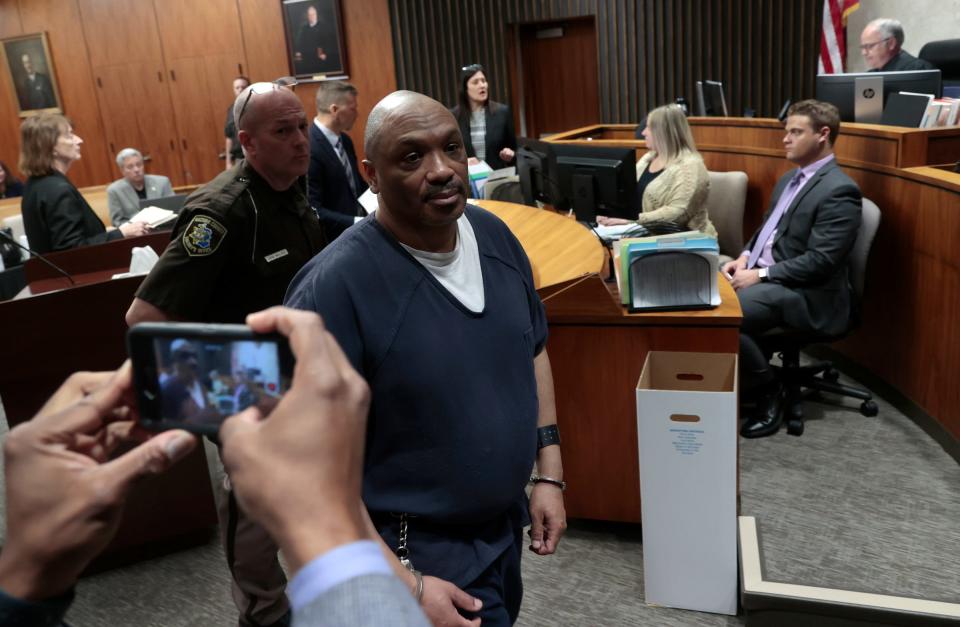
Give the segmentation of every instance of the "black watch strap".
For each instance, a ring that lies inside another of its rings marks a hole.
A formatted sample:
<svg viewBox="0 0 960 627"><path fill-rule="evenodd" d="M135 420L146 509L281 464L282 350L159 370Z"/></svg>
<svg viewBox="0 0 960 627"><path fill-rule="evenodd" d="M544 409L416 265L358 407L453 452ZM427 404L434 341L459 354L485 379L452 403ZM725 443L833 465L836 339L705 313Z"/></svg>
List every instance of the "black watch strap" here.
<svg viewBox="0 0 960 627"><path fill-rule="evenodd" d="M538 450L551 445L559 445L561 442L558 428L556 424L551 424L537 429L537 446Z"/></svg>

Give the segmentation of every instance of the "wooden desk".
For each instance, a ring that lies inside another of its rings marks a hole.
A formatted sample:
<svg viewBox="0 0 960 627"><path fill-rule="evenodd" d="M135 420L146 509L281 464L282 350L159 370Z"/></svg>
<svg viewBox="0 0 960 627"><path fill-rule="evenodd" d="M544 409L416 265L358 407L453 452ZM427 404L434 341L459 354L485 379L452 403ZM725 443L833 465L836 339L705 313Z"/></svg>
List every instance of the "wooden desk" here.
<svg viewBox="0 0 960 627"><path fill-rule="evenodd" d="M953 163L960 157L960 126L931 129L921 129L843 122L840 131L841 140L837 142L836 153L839 160L902 168ZM772 150L782 156L783 124L776 119L758 118L743 118L689 117L689 121L693 135L698 147L705 146ZM549 141L624 141L645 146L643 142L635 138L636 125L630 124L588 126L551 136Z"/></svg>
<svg viewBox="0 0 960 627"><path fill-rule="evenodd" d="M502 218L521 241L534 269L538 289L545 306L549 327L548 350L552 364L559 425L563 441L564 472L568 487L564 500L570 517L629 522L641 521L635 392L646 353L651 350L737 353L739 346L739 327L742 316L737 298L726 280L720 280L722 305L714 310L629 314L621 307L614 287L604 282L599 276L604 264L604 249L594 234L575 221L552 212L508 203L484 201L477 203Z"/></svg>
<svg viewBox="0 0 960 627"><path fill-rule="evenodd" d="M953 453L960 449L960 352L960 196L960 175L927 165L956 162L960 155L960 127L925 130L843 123L836 147L839 165L881 209L882 219L869 259L862 326L847 339L832 346L907 397L942 427L942 434L933 433ZM746 239L758 228L777 179L790 168L779 142L783 129L776 120L725 118L690 118L691 126L704 160L710 171L745 171L749 178L744 227ZM591 126L561 134L550 139L602 145L634 146L642 155L644 143L631 138L636 125Z"/></svg>
<svg viewBox="0 0 960 627"><path fill-rule="evenodd" d="M78 189L97 215L106 226L111 224L109 213L106 185L83 187ZM0 199L0 220L21 213L21 197ZM187 185L174 188L176 194L190 193L196 189L198 185Z"/></svg>

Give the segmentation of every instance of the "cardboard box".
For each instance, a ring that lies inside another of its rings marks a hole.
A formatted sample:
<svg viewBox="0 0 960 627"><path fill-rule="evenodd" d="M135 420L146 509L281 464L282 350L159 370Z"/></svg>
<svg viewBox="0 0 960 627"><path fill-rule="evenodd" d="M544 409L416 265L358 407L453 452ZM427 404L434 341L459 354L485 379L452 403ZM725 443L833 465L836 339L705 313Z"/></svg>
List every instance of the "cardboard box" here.
<svg viewBox="0 0 960 627"><path fill-rule="evenodd" d="M737 456L738 446L737 413L737 354L668 352L649 351L637 387L638 438L642 512L645 601L650 604L733 615L737 614Z"/></svg>

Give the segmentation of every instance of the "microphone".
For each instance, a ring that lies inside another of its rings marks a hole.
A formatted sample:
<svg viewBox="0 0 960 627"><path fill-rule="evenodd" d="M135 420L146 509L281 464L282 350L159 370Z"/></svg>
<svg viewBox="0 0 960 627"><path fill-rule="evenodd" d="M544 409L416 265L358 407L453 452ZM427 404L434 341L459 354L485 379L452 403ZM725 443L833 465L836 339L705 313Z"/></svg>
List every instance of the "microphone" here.
<svg viewBox="0 0 960 627"><path fill-rule="evenodd" d="M17 239L0 228L0 234L8 241L12 243L19 248L26 251L34 257L37 258L50 267L68 279L71 285L77 285L70 274L40 254L23 245L15 240Z"/></svg>

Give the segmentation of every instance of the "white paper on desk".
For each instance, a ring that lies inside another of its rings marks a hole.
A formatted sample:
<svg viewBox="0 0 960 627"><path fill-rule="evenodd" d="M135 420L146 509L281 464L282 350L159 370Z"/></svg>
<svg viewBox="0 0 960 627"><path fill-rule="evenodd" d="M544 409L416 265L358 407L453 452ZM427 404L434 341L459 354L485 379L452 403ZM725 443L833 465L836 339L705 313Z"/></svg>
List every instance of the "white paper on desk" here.
<svg viewBox="0 0 960 627"><path fill-rule="evenodd" d="M487 178L487 183L494 181L504 178L516 176L516 167L514 166L507 167L491 171Z"/></svg>
<svg viewBox="0 0 960 627"><path fill-rule="evenodd" d="M175 212L155 206L149 206L141 210L130 218L130 222L144 222L153 227L157 227L170 221L176 219L177 215Z"/></svg>
<svg viewBox="0 0 960 627"><path fill-rule="evenodd" d="M112 275L111 279L118 279L145 275L149 273L157 262L159 258L156 252L150 247L134 247L131 251L131 262L129 271Z"/></svg>
<svg viewBox="0 0 960 627"><path fill-rule="evenodd" d="M633 222L625 224L608 226L599 225L594 229L597 235L604 241L610 241L620 239L625 232L635 228L639 225Z"/></svg>
<svg viewBox="0 0 960 627"><path fill-rule="evenodd" d="M378 196L369 188L358 198L358 202L368 215L374 213L378 207Z"/></svg>
<svg viewBox="0 0 960 627"><path fill-rule="evenodd" d="M605 242L612 242L627 237L636 237L641 236L636 232L643 231L642 226L634 222L621 225L605 226L599 225L593 229L599 237ZM690 230L669 235L682 236L688 236L697 233L697 231ZM643 237L657 237L647 235L643 232Z"/></svg>
<svg viewBox="0 0 960 627"><path fill-rule="evenodd" d="M155 251L150 247L134 247L131 252L131 257L130 274L135 275L148 274L157 262L159 257Z"/></svg>

